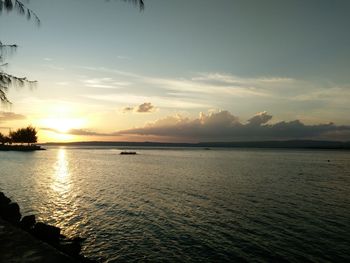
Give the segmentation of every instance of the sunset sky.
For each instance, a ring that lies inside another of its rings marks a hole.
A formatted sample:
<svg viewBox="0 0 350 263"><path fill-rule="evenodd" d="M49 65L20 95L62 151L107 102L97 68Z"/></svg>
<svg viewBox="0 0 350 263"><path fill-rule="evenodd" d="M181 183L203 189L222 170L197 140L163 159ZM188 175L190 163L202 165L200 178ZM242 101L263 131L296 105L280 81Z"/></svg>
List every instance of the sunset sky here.
<svg viewBox="0 0 350 263"><path fill-rule="evenodd" d="M200 0L179 0L173 1L145 0L146 9L141 13L138 8L122 1L86 0L31 0L27 5L41 18L41 26L37 27L34 21L28 21L14 12L0 15L0 40L6 44L19 44L18 51L8 57L8 72L39 81L35 88L12 88L8 95L13 104L0 106L0 131L5 133L9 130L31 124L39 129L39 142L56 141L85 141L89 140L114 141L227 141L285 139L317 139L350 140L350 0L292 0L288 1L272 0L222 0L218 1Z"/></svg>

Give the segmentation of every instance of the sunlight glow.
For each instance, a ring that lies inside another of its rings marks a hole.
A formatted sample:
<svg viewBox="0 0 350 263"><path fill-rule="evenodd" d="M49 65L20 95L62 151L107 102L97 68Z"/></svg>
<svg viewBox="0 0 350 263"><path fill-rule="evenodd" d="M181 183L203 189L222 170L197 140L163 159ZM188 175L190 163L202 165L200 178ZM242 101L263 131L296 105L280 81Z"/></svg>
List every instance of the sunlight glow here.
<svg viewBox="0 0 350 263"><path fill-rule="evenodd" d="M39 136L40 142L44 142L42 143L49 142L67 142L72 141L78 138L79 139L77 136L74 136L69 134L52 132L53 131L39 131Z"/></svg>
<svg viewBox="0 0 350 263"><path fill-rule="evenodd" d="M38 124L43 128L50 130L57 133L68 133L72 129L79 129L83 127L86 123L86 118L81 118L77 107L66 103L59 103L48 106L45 110L45 114L46 113L42 119L40 119Z"/></svg>
<svg viewBox="0 0 350 263"><path fill-rule="evenodd" d="M57 131L60 132L65 133L72 129L74 129L81 128L85 122L83 119L77 118L63 118L57 117L59 118L50 118L42 120L42 122L41 122L43 126Z"/></svg>
<svg viewBox="0 0 350 263"><path fill-rule="evenodd" d="M53 190L58 193L63 195L67 193L70 187L69 173L69 169L68 162L66 156L66 149L62 148L58 150L57 156L57 160L55 166L55 174L53 179L52 186Z"/></svg>

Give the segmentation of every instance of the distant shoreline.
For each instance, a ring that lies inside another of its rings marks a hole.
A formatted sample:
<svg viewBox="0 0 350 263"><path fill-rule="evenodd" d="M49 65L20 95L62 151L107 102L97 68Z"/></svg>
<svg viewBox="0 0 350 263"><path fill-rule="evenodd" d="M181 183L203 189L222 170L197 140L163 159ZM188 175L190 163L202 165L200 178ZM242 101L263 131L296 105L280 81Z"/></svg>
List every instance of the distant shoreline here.
<svg viewBox="0 0 350 263"><path fill-rule="evenodd" d="M262 141L228 142L210 142L188 143L181 143L147 142L130 142L96 141L88 141L74 142L58 143L60 142L44 143L40 145L51 146L97 146L101 147L105 146L128 147L172 147L184 147L203 148L209 150L212 148L261 148L284 149L317 149L340 150L350 150L350 142L332 141L325 141L303 140L290 140L286 141Z"/></svg>
<svg viewBox="0 0 350 263"><path fill-rule="evenodd" d="M0 145L0 151L16 151L29 152L34 151L47 150L38 145Z"/></svg>

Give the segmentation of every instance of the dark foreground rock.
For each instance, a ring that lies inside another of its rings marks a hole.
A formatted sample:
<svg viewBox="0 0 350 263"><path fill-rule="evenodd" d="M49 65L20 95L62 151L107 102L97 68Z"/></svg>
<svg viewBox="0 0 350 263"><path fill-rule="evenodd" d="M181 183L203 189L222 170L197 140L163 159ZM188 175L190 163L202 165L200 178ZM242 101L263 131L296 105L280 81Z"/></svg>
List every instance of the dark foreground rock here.
<svg viewBox="0 0 350 263"><path fill-rule="evenodd" d="M32 228L33 230L35 223L36 225L36 220L35 215L27 215L29 216L25 216L21 219L20 223L20 227L25 230L28 231L32 231Z"/></svg>
<svg viewBox="0 0 350 263"><path fill-rule="evenodd" d="M83 263L97 262L86 258L80 254L82 248L81 244L84 239L79 237L69 238L61 234L61 228L41 222L36 222L35 215L31 215L25 216L21 219L20 209L18 204L13 202L0 191L0 262L85 262ZM41 245L45 242L46 243L44 247ZM51 249L47 250L49 244ZM36 242L31 242L36 239Z"/></svg>
<svg viewBox="0 0 350 263"><path fill-rule="evenodd" d="M1 214L1 210L11 202L11 199L5 196L4 193L0 192L0 212Z"/></svg>
<svg viewBox="0 0 350 263"><path fill-rule="evenodd" d="M47 242L51 244L55 244L59 243L60 239L60 233L61 229L57 227L53 226L40 222L39 222L35 224L33 229L32 232L35 236L42 240Z"/></svg>
<svg viewBox="0 0 350 263"><path fill-rule="evenodd" d="M21 218L20 209L18 204L14 202L12 202L3 208L1 215L2 213L2 218L14 224L18 224L19 223Z"/></svg>
<svg viewBox="0 0 350 263"><path fill-rule="evenodd" d="M79 262L79 261L61 252L49 245L35 238L31 235L21 229L14 226L8 222L0 219L0 262L13 263L25 263L29 262L34 263L75 263Z"/></svg>

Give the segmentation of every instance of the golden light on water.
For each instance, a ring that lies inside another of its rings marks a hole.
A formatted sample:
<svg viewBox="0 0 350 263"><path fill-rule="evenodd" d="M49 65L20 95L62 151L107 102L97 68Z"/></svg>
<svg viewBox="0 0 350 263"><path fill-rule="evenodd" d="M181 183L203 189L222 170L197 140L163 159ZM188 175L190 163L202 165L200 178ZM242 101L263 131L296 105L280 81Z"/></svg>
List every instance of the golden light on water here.
<svg viewBox="0 0 350 263"><path fill-rule="evenodd" d="M53 190L59 193L63 194L67 193L70 187L70 181L69 164L66 155L66 149L64 148L60 148L57 154L57 158L55 166L55 172L53 180L52 185Z"/></svg>
<svg viewBox="0 0 350 263"><path fill-rule="evenodd" d="M50 197L56 208L52 210L50 216L55 222L55 225L61 228L64 228L64 234L68 236L76 235L76 225L66 225L77 213L77 207L75 203L73 198L74 194L72 180L72 175L70 169L69 159L68 152L64 147L57 149L56 160L54 167L54 172L52 178L51 189L54 190L50 193Z"/></svg>

